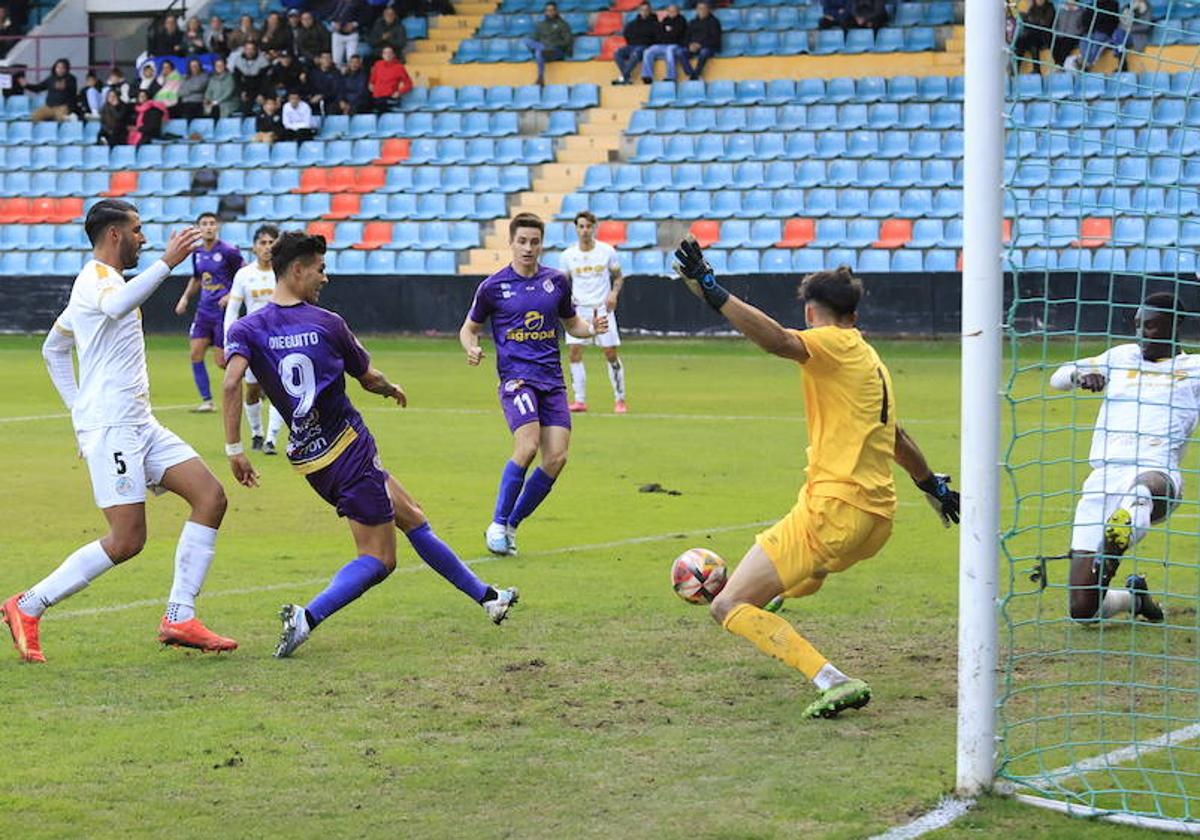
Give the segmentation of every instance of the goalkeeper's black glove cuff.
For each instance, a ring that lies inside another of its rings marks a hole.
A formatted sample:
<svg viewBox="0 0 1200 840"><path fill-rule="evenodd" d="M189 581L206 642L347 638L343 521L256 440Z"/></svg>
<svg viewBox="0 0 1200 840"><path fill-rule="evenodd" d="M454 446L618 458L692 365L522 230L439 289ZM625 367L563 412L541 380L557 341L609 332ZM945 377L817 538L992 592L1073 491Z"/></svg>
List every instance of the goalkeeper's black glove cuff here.
<svg viewBox="0 0 1200 840"><path fill-rule="evenodd" d="M937 497L941 495L940 491L944 491L945 485L939 482L937 474L932 473L925 480L918 481L914 479L914 484L922 491L932 496Z"/></svg>
<svg viewBox="0 0 1200 840"><path fill-rule="evenodd" d="M699 286L704 299L718 313L730 297L730 293L717 282L714 274L710 272L698 281Z"/></svg>

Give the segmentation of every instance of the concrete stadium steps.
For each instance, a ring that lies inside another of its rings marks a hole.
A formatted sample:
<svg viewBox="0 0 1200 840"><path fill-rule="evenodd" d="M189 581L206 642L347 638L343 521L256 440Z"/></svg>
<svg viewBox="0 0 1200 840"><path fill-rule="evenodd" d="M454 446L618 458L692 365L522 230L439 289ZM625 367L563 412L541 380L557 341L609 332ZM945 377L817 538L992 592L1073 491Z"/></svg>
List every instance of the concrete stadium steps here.
<svg viewBox="0 0 1200 840"><path fill-rule="evenodd" d="M455 15L440 15L429 29L428 38L417 41L405 56L406 66L415 83L433 86L441 83L436 81L445 66L449 66L450 60L463 40L471 37L479 27L485 15L496 10L497 3L486 0L472 0L472 2L455 2ZM463 84L480 84L480 74L474 80ZM500 83L488 78L495 84Z"/></svg>

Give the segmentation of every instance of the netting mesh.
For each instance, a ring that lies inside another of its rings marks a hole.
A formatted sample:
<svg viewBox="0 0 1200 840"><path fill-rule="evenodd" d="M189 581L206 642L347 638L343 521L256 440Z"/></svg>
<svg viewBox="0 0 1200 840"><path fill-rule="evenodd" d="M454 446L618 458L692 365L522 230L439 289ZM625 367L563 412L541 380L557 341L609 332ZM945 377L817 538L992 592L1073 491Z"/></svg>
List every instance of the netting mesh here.
<svg viewBox="0 0 1200 840"><path fill-rule="evenodd" d="M1200 243L1200 76L1194 73L1200 33L1200 3L1134 4L1130 13L1110 0L1089 0L1078 5L1085 24L1072 54L1059 1L1059 25L1018 24L1010 50L1005 195L1009 304L1007 326L1010 357L1002 578L1001 693L998 712L998 775L1023 791L1116 813L1200 821L1200 547L1196 446L1178 466L1184 494L1175 511L1122 556L1111 587L1123 588L1128 574L1140 574L1167 614L1163 623L1150 623L1127 610L1098 621L1075 621L1068 610L1068 581L1073 525L1089 524L1102 536L1109 512L1075 511L1096 462L1117 463L1130 442L1113 439L1088 458L1103 394L1051 388L1051 376L1061 364L1135 342L1134 317L1139 303L1155 291L1171 292L1195 313L1200 305L1195 262ZM1160 405L1164 388L1135 363L1115 362L1106 375L1126 378L1125 391L1150 411L1166 411L1191 423L1183 402ZM1169 362L1172 387L1188 388L1188 366ZM1197 324L1184 322L1181 351L1194 351Z"/></svg>

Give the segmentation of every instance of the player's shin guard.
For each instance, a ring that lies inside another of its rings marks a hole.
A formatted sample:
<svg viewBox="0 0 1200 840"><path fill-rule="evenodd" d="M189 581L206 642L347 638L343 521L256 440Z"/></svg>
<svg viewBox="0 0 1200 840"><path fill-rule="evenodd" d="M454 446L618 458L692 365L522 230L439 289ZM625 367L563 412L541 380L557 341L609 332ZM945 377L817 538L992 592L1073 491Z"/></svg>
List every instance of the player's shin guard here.
<svg viewBox="0 0 1200 840"><path fill-rule="evenodd" d="M254 403L244 403L244 411L248 421L250 428L253 437L262 437L263 433L262 422L262 399Z"/></svg>
<svg viewBox="0 0 1200 840"><path fill-rule="evenodd" d="M178 542L175 558L175 575L169 598L166 617L169 622L175 623L188 621L195 616L195 600L202 587L214 557L217 529L188 520L184 525Z"/></svg>
<svg viewBox="0 0 1200 840"><path fill-rule="evenodd" d="M503 470L498 490L493 521L501 525L507 525L511 514L524 485L527 468L518 465L512 461L507 461Z"/></svg>
<svg viewBox="0 0 1200 840"><path fill-rule="evenodd" d="M91 581L115 566L104 550L99 541L95 541L76 550L51 574L33 587L27 590L18 603L19 610L32 617L40 617L46 609L88 586Z"/></svg>
<svg viewBox="0 0 1200 840"><path fill-rule="evenodd" d="M524 519L531 515L552 490L555 479L539 467L535 469L526 482L508 518L508 526L515 529Z"/></svg>
<svg viewBox="0 0 1200 840"><path fill-rule="evenodd" d="M607 364L608 375L613 391L615 400L625 400L625 368L622 360L617 359Z"/></svg>
<svg viewBox="0 0 1200 840"><path fill-rule="evenodd" d="M283 417L273 405L269 405L269 411L268 430L266 440L274 443L284 424Z"/></svg>
<svg viewBox="0 0 1200 840"><path fill-rule="evenodd" d="M195 383L199 393L203 401L211 401L212 397L211 388L205 362L203 360L192 363L192 370Z"/></svg>
<svg viewBox="0 0 1200 840"><path fill-rule="evenodd" d="M1131 517L1131 531L1127 550L1135 545L1145 536L1151 525L1151 520L1154 503L1153 496L1149 488L1141 484L1137 484L1130 491L1121 501L1119 507L1129 512Z"/></svg>
<svg viewBox="0 0 1200 840"><path fill-rule="evenodd" d="M581 403L586 402L586 368L583 362L570 362L570 368L574 400Z"/></svg>
<svg viewBox="0 0 1200 840"><path fill-rule="evenodd" d="M326 589L315 597L305 608L310 628L314 628L328 617L349 604L388 576L389 570L379 559L366 555L362 555L342 567L335 575Z"/></svg>
<svg viewBox="0 0 1200 840"><path fill-rule="evenodd" d="M487 584L483 583L433 531L429 523L426 522L406 534L414 549L424 562L445 579L477 603L482 601L488 590Z"/></svg>
<svg viewBox="0 0 1200 840"><path fill-rule="evenodd" d="M779 616L749 604L740 604L727 615L723 623L724 629L751 642L763 652L776 658L805 675L809 680L813 680L824 666L828 664L828 660L818 651L785 620Z"/></svg>

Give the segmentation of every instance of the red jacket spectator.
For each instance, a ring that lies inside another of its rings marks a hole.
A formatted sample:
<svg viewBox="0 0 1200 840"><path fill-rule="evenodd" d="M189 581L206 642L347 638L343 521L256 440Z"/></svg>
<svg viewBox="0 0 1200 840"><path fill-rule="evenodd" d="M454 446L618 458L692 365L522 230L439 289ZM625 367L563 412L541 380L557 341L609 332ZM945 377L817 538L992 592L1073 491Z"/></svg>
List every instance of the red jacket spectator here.
<svg viewBox="0 0 1200 840"><path fill-rule="evenodd" d="M412 90L414 86L403 63L396 59L394 50L390 47L385 47L382 53L382 58L373 65L370 73L369 84L372 97L378 99L397 98Z"/></svg>

